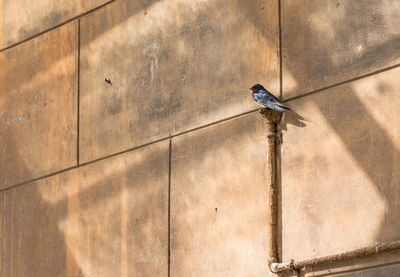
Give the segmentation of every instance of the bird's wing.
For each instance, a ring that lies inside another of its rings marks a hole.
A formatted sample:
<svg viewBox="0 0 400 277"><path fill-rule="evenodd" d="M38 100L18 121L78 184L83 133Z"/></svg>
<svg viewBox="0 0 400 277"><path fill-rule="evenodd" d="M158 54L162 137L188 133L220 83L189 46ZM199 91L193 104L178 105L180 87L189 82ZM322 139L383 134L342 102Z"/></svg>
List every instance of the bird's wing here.
<svg viewBox="0 0 400 277"><path fill-rule="evenodd" d="M258 91L260 92L259 93L266 95L266 97L272 101L277 102L279 102L278 98L275 97L272 93L267 90L263 89L262 89Z"/></svg>
<svg viewBox="0 0 400 277"><path fill-rule="evenodd" d="M276 98L273 94L266 90L261 90L262 93L266 95L266 97L276 105L278 105L278 106L288 110L290 110L292 109L288 106L280 102L278 98Z"/></svg>
<svg viewBox="0 0 400 277"><path fill-rule="evenodd" d="M254 93L253 97L255 101L269 108L280 112L284 112L291 108L279 102L276 98L271 95L271 96L264 93Z"/></svg>

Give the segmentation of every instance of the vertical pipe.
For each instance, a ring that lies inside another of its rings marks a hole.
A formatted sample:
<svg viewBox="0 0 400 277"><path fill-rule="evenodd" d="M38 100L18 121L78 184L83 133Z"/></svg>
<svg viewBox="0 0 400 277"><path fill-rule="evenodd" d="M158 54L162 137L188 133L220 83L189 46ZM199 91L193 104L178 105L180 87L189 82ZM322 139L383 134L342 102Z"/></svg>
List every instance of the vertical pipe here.
<svg viewBox="0 0 400 277"><path fill-rule="evenodd" d="M268 212L268 264L277 263L279 262L278 253L278 191L277 193L278 185L278 175L277 170L278 166L277 161L277 150L281 139L280 134L278 131L278 124L281 120L282 114L272 110L263 108L259 111L267 120L267 127L268 135L267 133L268 149L267 156L268 200L269 207Z"/></svg>

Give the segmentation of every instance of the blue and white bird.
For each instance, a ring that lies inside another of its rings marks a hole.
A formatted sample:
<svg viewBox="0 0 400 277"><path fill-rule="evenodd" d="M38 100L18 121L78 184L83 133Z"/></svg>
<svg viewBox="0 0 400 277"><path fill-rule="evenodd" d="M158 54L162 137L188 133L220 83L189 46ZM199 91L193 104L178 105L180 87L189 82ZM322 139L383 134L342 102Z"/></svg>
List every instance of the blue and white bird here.
<svg viewBox="0 0 400 277"><path fill-rule="evenodd" d="M252 91L253 99L260 104L270 109L280 112L286 112L287 110L291 110L291 108L286 105L282 103L273 95L268 91L261 85L259 84L255 84L254 86L249 89Z"/></svg>

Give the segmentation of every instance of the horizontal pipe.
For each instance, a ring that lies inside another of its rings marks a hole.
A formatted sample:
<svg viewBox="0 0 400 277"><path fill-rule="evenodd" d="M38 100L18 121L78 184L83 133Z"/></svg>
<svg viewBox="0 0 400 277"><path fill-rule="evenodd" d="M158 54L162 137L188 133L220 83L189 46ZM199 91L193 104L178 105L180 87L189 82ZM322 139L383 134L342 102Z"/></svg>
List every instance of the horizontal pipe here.
<svg viewBox="0 0 400 277"><path fill-rule="evenodd" d="M297 261L293 261L281 263L273 263L269 264L270 271L274 273L279 273L291 271L297 271L303 269L308 266L313 266L332 263L335 262L347 260L360 257L364 257L383 252L386 252L400 249L400 240L392 242L386 243L379 243L375 245L350 251L345 252L338 254L321 257L310 259Z"/></svg>

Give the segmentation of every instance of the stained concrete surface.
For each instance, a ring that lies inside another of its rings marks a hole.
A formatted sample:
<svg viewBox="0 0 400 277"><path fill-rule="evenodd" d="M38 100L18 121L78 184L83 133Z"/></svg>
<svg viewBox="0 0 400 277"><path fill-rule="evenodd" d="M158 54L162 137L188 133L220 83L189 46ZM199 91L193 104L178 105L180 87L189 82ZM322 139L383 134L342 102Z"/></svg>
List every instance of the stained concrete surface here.
<svg viewBox="0 0 400 277"><path fill-rule="evenodd" d="M292 128L285 131L282 152L282 253L284 260L309 258L342 252L372 245L376 242L388 242L400 239L398 232L400 219L397 186L400 180L399 168L400 164L399 152L400 141L397 135L400 131L397 118L400 102L398 95L400 85L398 77L400 70L396 69L333 88L320 93L296 100L289 104L311 120L306 128ZM299 242L303 245L297 248Z"/></svg>
<svg viewBox="0 0 400 277"><path fill-rule="evenodd" d="M168 157L169 143L165 142L99 162L5 191L1 192L0 216L2 220L1 231L1 276L28 276L33 277L58 276L167 276L168 250Z"/></svg>
<svg viewBox="0 0 400 277"><path fill-rule="evenodd" d="M330 0L326 1L310 0L303 1L282 1L282 52L283 74L283 90L284 98L288 98L301 95L307 92L351 79L390 66L398 64L400 60L399 52L400 46L400 2L396 0L385 0L381 1L369 0Z"/></svg>
<svg viewBox="0 0 400 277"><path fill-rule="evenodd" d="M5 48L36 35L46 30L61 24L73 18L91 10L109 1L105 0L87 0L83 1L77 0L37 0L33 1L29 0L2 0L0 7L0 49Z"/></svg>
<svg viewBox="0 0 400 277"><path fill-rule="evenodd" d="M67 168L76 165L77 161L77 56L77 25L75 21L32 40L0 53L0 63L3 67L0 73L0 188L4 188Z"/></svg>
<svg viewBox="0 0 400 277"><path fill-rule="evenodd" d="M171 194L171 276L264 276L268 274L267 261L267 192L265 162L267 148L265 136L266 128L266 120L258 114L252 114L184 135L173 139L172 150Z"/></svg>
<svg viewBox="0 0 400 277"><path fill-rule="evenodd" d="M76 64L78 20L1 53L7 67L0 72L1 82L7 93L0 104L15 121L13 132L2 132L1 178L7 174L7 186L77 165L76 86L80 72L80 162L86 162L241 113L255 107L247 88L255 82L260 82L279 95L278 1L155 1L126 1L120 0L80 19L80 70ZM281 252L283 259L312 257L345 251L383 241L398 240L399 214L397 184L399 180L398 97L398 69L382 73L289 102L299 114L288 114L284 128L282 155ZM7 276L116 276L128 276L137 272L143 276L166 276L166 234L168 229L165 185L167 181L167 144L161 144L105 160L39 181L1 192L0 229L2 256L0 266ZM266 196L264 144L266 140L262 117L254 114L173 138L171 189L171 273L180 276L255 276L268 274L266 263ZM399 7L397 1L282 1L283 95L285 99L398 64ZM325 276L335 267L336 272L399 262L395 252L390 259L384 254L313 269L305 276ZM32 19L32 25L21 33L11 28L12 35L28 36L60 21L41 20L52 13L43 9ZM50 112L42 112L29 123L18 114L28 110L19 95L35 108L54 103ZM73 93L63 98L48 91L63 91L67 86ZM72 8L63 20L86 9ZM46 126L50 116L58 115L49 131ZM87 1L89 9L104 1ZM142 207L151 207L151 215L142 212ZM43 98L30 97L37 90ZM4 18L4 10L0 10L0 18Z"/></svg>
<svg viewBox="0 0 400 277"><path fill-rule="evenodd" d="M132 2L128 1L118 1L82 19L81 24L81 74L80 161L85 162L162 138L183 131L253 109L257 106L252 100L248 89L254 82L261 82L279 95L278 61L277 8L277 1L187 1L177 0L171 1L161 0ZM111 85L104 80L111 80Z"/></svg>

